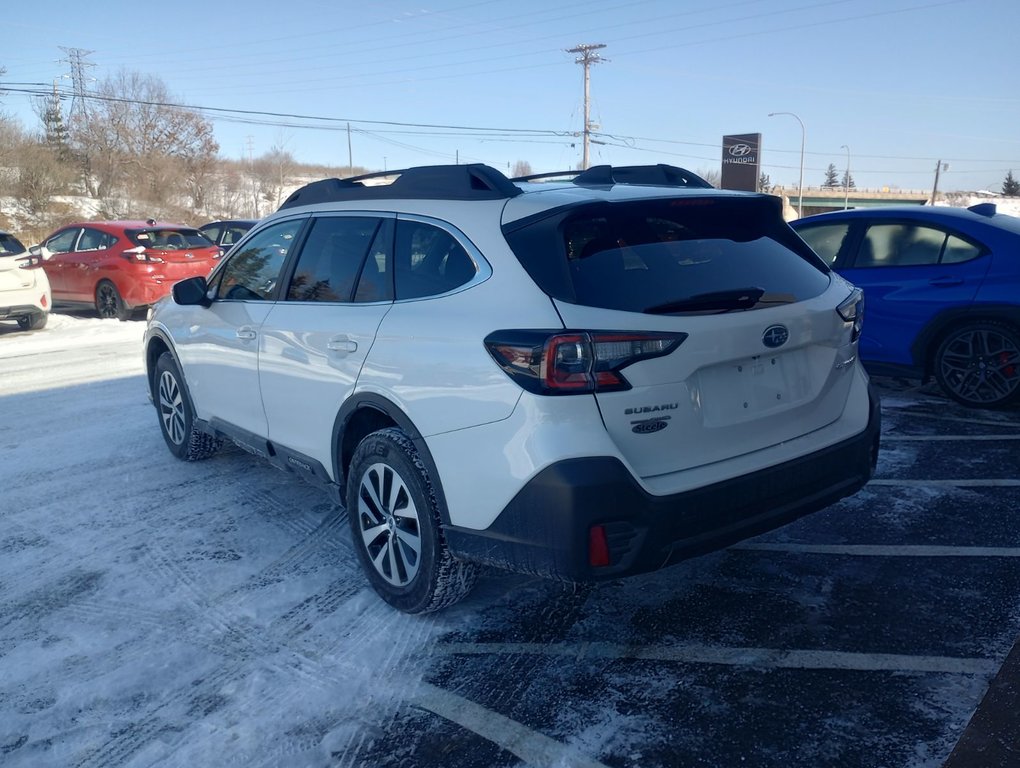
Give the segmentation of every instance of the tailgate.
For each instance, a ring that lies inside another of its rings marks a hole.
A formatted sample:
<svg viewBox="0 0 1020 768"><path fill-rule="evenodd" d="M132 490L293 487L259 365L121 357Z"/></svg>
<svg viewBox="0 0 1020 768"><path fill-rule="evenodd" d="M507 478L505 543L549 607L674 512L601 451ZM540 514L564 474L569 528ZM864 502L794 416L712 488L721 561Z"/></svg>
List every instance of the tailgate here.
<svg viewBox="0 0 1020 768"><path fill-rule="evenodd" d="M841 417L851 384L855 346L850 343L851 328L834 309L847 295L846 285L836 280L826 292L813 299L761 310L681 317L612 312L561 302L556 303L567 327L603 327L610 321L614 330L672 331L689 334L683 343L668 356L633 363L621 371L632 389L595 394L607 431L639 477L650 477L697 467L770 447L824 427Z"/></svg>
<svg viewBox="0 0 1020 768"><path fill-rule="evenodd" d="M20 268L21 262L18 262L13 259L0 260L0 291L18 290L31 287L35 282L33 272L29 269L24 269Z"/></svg>

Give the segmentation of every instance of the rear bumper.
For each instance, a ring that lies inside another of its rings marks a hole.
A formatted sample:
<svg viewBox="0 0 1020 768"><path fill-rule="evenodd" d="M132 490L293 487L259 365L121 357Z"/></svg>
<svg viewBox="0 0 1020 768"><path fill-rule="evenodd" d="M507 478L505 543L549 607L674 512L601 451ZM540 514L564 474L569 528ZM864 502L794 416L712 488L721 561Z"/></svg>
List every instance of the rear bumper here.
<svg viewBox="0 0 1020 768"><path fill-rule="evenodd" d="M145 264L145 271L127 278L118 288L126 305L130 308L134 309L153 305L160 299L169 294L174 284L184 279L200 275L205 277L216 263L208 258L192 262L179 263Z"/></svg>
<svg viewBox="0 0 1020 768"><path fill-rule="evenodd" d="M445 530L450 551L460 557L512 570L577 581L599 580L650 571L727 546L778 527L855 493L871 479L877 458L880 435L879 397L869 385L870 413L867 429L852 438L808 455L740 477L669 496L654 496L643 490L623 464L613 457L594 457L561 461L542 470L513 498L489 528L481 531L451 526ZM589 528L594 525L604 525L611 557L609 566L591 567L588 561Z"/></svg>
<svg viewBox="0 0 1020 768"><path fill-rule="evenodd" d="M9 306L0 305L0 319L10 319L33 315L49 311L40 305L28 304Z"/></svg>

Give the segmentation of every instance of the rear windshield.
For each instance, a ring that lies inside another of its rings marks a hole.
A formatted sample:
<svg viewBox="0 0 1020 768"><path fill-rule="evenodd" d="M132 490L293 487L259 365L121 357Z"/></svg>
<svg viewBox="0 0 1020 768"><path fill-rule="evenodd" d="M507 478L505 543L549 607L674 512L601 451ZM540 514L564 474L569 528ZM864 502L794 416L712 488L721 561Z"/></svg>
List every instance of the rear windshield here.
<svg viewBox="0 0 1020 768"><path fill-rule="evenodd" d="M22 253L25 249L19 240L12 235L0 232L0 257Z"/></svg>
<svg viewBox="0 0 1020 768"><path fill-rule="evenodd" d="M145 229L126 229L126 234L134 244L157 250L182 250L192 248L203 248L213 246L212 241L196 229L188 228L149 228Z"/></svg>
<svg viewBox="0 0 1020 768"><path fill-rule="evenodd" d="M594 307L657 314L700 314L753 309L804 300L821 294L829 284L828 268L796 237L782 219L776 201L766 197L739 197L731 198L689 198L600 203L560 210L536 219L510 225L503 230L512 249L537 284L553 298Z"/></svg>

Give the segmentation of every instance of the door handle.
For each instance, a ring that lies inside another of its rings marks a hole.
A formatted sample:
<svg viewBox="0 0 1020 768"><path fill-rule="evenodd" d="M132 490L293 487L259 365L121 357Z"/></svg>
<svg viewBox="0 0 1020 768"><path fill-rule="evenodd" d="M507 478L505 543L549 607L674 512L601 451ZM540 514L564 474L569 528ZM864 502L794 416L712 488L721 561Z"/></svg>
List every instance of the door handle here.
<svg viewBox="0 0 1020 768"><path fill-rule="evenodd" d="M236 331L236 336L238 339L247 341L255 339L257 335L255 330L249 326L241 326Z"/></svg>
<svg viewBox="0 0 1020 768"><path fill-rule="evenodd" d="M942 277L934 278L929 281L930 285L938 287L948 287L960 285L964 283L963 278L955 277L946 276Z"/></svg>
<svg viewBox="0 0 1020 768"><path fill-rule="evenodd" d="M357 343L345 336L331 338L326 345L327 349L331 351L352 353L356 351L358 347Z"/></svg>

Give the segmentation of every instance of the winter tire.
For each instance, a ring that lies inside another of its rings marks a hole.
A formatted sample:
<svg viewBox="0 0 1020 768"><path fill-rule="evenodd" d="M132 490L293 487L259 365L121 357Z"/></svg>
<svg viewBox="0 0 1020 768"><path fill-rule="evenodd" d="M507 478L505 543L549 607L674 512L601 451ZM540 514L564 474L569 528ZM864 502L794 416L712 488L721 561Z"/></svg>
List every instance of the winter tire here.
<svg viewBox="0 0 1020 768"><path fill-rule="evenodd" d="M194 411L184 384L183 378L173 357L169 352L165 352L158 359L156 368L155 397L161 432L170 451L179 459L189 461L204 459L216 452L222 443L212 436L196 429L194 423Z"/></svg>
<svg viewBox="0 0 1020 768"><path fill-rule="evenodd" d="M389 428L369 434L359 444L352 459L347 484L347 510L355 550L372 586L383 599L397 609L412 614L434 611L456 603L468 594L477 576L477 565L454 559L447 549L441 525L434 483L410 438L401 429Z"/></svg>
<svg viewBox="0 0 1020 768"><path fill-rule="evenodd" d="M941 387L950 397L967 406L994 408L1008 405L1020 398L1020 333L1009 325L988 321L967 323L951 330L938 346L934 361L935 376Z"/></svg>
<svg viewBox="0 0 1020 768"><path fill-rule="evenodd" d="M125 304L119 292L114 284L107 280L103 280L97 286L95 294L95 303L97 314L104 319L117 319L125 322L132 312Z"/></svg>

